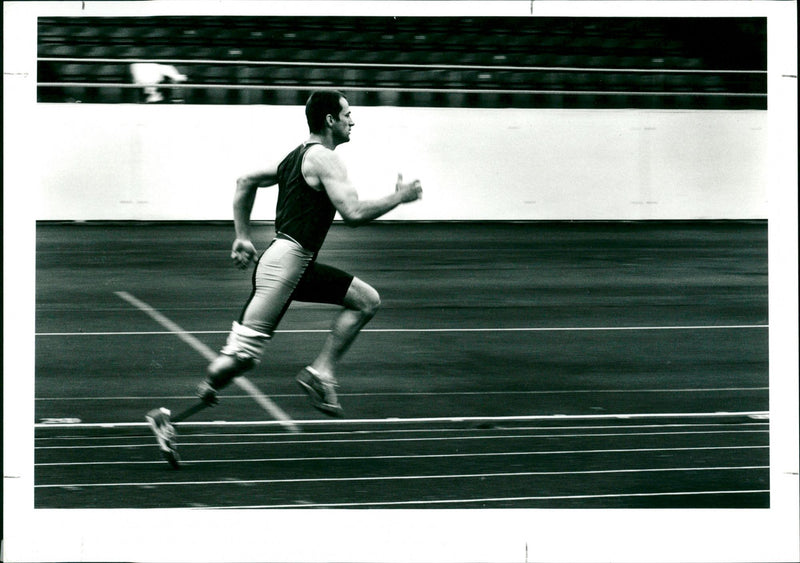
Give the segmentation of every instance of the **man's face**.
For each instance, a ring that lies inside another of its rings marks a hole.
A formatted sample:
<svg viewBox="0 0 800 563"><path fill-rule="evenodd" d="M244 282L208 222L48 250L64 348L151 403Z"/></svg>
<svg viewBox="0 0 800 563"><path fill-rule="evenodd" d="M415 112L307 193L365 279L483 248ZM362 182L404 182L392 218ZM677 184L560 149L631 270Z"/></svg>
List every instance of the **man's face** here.
<svg viewBox="0 0 800 563"><path fill-rule="evenodd" d="M333 138L337 145L350 141L350 132L354 124L354 123L351 117L351 111L348 103L344 98L340 98L341 109L338 115L338 119L333 122L332 127Z"/></svg>

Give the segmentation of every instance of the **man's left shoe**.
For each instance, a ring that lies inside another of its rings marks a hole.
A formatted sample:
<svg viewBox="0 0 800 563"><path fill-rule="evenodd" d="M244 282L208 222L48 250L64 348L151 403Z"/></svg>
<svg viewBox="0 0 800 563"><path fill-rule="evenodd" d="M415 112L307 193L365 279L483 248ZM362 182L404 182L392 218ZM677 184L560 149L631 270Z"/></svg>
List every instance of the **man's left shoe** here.
<svg viewBox="0 0 800 563"><path fill-rule="evenodd" d="M147 412L146 419L156 437L160 451L165 459L172 467L176 469L180 468L180 458L177 452L175 441L175 431L170 419L170 411L164 407Z"/></svg>
<svg viewBox="0 0 800 563"><path fill-rule="evenodd" d="M296 380L300 386L307 395L313 407L330 416L335 417L344 417L343 409L338 401L335 388L338 385L333 377L323 377L310 367L306 367L297 375Z"/></svg>

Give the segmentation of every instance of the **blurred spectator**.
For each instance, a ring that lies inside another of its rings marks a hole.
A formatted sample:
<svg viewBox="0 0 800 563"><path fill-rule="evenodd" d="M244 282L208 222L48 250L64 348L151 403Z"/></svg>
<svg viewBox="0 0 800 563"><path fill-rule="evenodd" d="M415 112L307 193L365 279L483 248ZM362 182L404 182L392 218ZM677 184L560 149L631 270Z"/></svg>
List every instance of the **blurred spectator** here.
<svg viewBox="0 0 800 563"><path fill-rule="evenodd" d="M173 88L159 88L159 84L172 84L186 82L187 76L179 72L176 67L169 65L153 63L134 63L129 66L134 84L143 86L143 101L146 103L164 103L177 102L181 101L179 96L176 96Z"/></svg>

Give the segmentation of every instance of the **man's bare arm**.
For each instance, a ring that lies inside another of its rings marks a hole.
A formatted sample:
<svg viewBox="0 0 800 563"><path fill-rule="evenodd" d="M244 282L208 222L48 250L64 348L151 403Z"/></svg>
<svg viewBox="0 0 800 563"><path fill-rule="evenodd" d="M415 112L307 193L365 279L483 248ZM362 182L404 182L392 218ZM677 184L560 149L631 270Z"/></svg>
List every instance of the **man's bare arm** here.
<svg viewBox="0 0 800 563"><path fill-rule="evenodd" d="M250 217L258 188L271 186L277 184L277 165L259 171L244 175L238 178L233 204L233 211L236 237L232 248L231 257L237 266L245 268L255 256L257 252L251 240L250 223Z"/></svg>
<svg viewBox="0 0 800 563"><path fill-rule="evenodd" d="M234 197L233 207L233 211L237 238L246 239L250 239L249 225L250 217L258 188L271 186L277 184L277 165L269 168L248 174L244 175L237 179L237 185Z"/></svg>
<svg viewBox="0 0 800 563"><path fill-rule="evenodd" d="M385 214L398 206L421 198L422 189L418 179L408 183L403 182L402 175L399 174L394 192L382 198L371 200L360 200L357 191L348 178L346 168L338 156L333 152L320 148L307 155L303 171L306 179L312 187L321 184L326 191L332 203L347 224L351 226L362 225Z"/></svg>

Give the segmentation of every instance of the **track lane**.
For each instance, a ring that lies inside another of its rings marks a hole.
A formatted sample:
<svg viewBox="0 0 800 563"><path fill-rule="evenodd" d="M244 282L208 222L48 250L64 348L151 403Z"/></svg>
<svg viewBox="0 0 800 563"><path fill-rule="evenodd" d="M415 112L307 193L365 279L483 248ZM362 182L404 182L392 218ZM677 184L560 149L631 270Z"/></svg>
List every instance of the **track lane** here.
<svg viewBox="0 0 800 563"><path fill-rule="evenodd" d="M287 316L265 362L251 377L304 429L299 441L257 434L263 411L243 394L223 393L223 403L180 428L185 471L171 472L148 443L141 416L155 405L181 410L205 367L203 357L138 311L124 310L113 291L126 291L148 303L212 350L219 346L250 282L228 267L220 246L220 261L207 259L229 234L227 225L40 226L37 230L36 420L76 418L108 428L37 425L35 506L114 507L475 507L764 506L769 504L769 434L750 426L767 423L747 417L725 421L725 429L691 434L675 430L691 413L768 412L768 320L766 314L766 227L765 223L662 225L379 225L359 233L334 228L325 259L356 272L382 289L384 308L342 364L342 398L351 421L336 427L313 413L290 381L304 357L314 353L330 321L331 309L298 304ZM528 433L502 416L543 417L561 414L576 418L542 423L584 427L577 437L548 429L549 434L489 439L491 433ZM648 424L650 432L604 431L582 417L639 413L653 419L613 420L615 426ZM366 433L387 425L410 432L408 440L361 441ZM461 420L438 440L428 439L443 424L436 419ZM254 425L237 427L212 423L219 418ZM71 446L53 448L55 438ZM674 421L658 417L673 412Z"/></svg>
<svg viewBox="0 0 800 563"><path fill-rule="evenodd" d="M714 423L697 419L618 421L561 421L560 426L513 424L491 427L449 423L437 429L421 422L419 428L405 429L391 423L358 426L345 431L332 424L312 428L300 435L264 430L264 426L195 425L181 429L179 443L186 462L182 471L172 471L158 458L150 437L138 427L123 429L85 427L42 428L51 438L39 437L37 451L37 503L52 503L89 502L91 506L114 506L135 491L135 507L157 506L168 496L177 506L318 506L416 506L443 507L465 504L538 507L585 500L595 503L609 502L615 505L673 496L720 501L726 506L763 506L767 500L769 454L767 421L730 416ZM508 496L510 491L537 490L543 494ZM477 502L467 495L478 491L492 494ZM654 488L654 478L665 483Z"/></svg>

